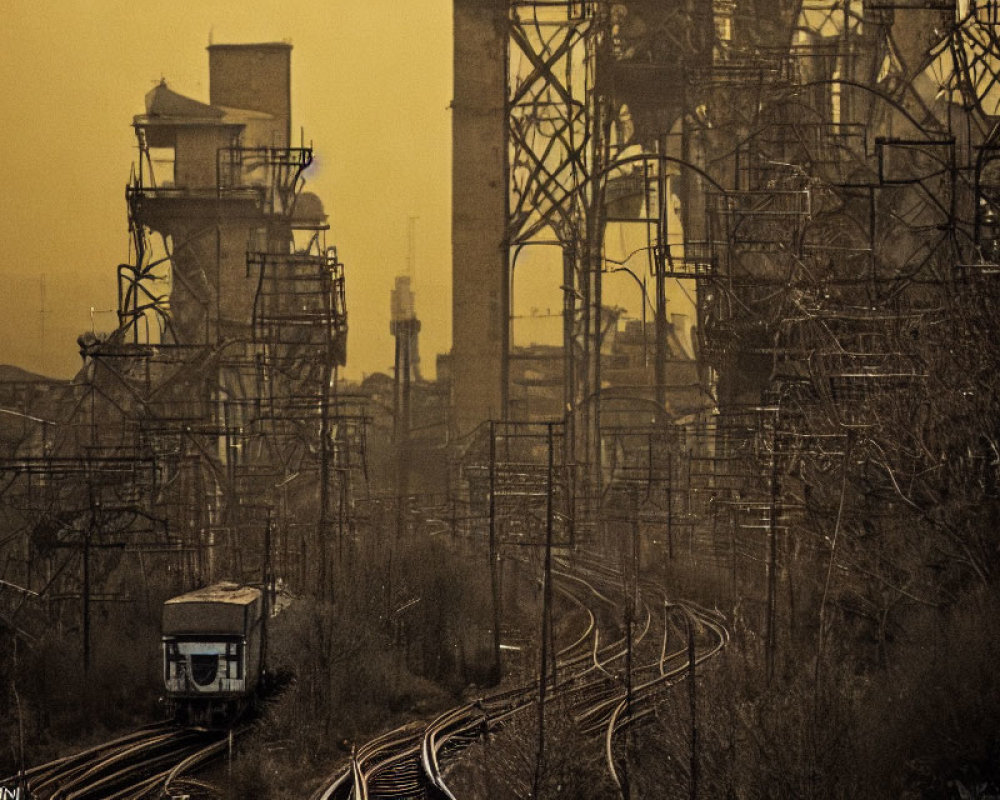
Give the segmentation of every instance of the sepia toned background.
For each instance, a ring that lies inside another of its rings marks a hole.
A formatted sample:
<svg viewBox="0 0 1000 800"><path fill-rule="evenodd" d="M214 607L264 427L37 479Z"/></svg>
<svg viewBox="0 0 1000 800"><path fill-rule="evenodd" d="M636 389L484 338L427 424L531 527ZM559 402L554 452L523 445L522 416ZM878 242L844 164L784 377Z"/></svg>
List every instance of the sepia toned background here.
<svg viewBox="0 0 1000 800"><path fill-rule="evenodd" d="M350 326L348 377L392 369L393 348L388 326L389 294L395 275L406 272L409 252L408 219L415 216L416 308L422 320L423 373L433 375L434 354L450 348L450 192L451 4L445 0L400 3L395 0L289 0L244 4L226 0L168 3L116 0L60 0L41 4L24 0L2 0L0 79L0 297L0 362L59 377L71 377L80 365L75 338L85 330L110 331L116 326L115 270L129 256L124 190L136 152L131 118L144 111L143 96L163 77L176 92L208 102L207 44L288 40L292 43L293 131L315 145L316 160L307 174L307 189L321 196L330 218L330 238L347 267Z"/></svg>

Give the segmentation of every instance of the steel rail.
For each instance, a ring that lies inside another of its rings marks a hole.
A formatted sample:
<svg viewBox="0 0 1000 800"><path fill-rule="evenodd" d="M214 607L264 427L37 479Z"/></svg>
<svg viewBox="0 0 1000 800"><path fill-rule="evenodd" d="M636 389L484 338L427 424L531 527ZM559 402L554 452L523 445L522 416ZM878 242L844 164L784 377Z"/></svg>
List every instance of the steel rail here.
<svg viewBox="0 0 1000 800"><path fill-rule="evenodd" d="M634 690L631 698L622 698L613 711L606 725L604 741L606 765L615 784L620 792L622 788L621 776L614 755L614 735L652 713L652 709L642 709L637 713L634 705L645 700L656 690L674 685L688 677L691 664L686 660L682 664L641 685ZM695 665L700 664L717 655L729 643L729 631L719 620L717 611L710 612L693 603L677 603L691 618L712 633L715 640L711 646L695 657Z"/></svg>
<svg viewBox="0 0 1000 800"><path fill-rule="evenodd" d="M114 790L120 790L144 782L151 770L158 772L164 767L185 756L195 744L193 738L181 730L174 734L166 734L152 741L132 745L113 752L105 758L60 780L58 788L49 796L49 800L82 800L89 797L102 798Z"/></svg>
<svg viewBox="0 0 1000 800"><path fill-rule="evenodd" d="M418 782L444 800L455 800L442 777L440 759L444 752L454 752L472 740L469 733L498 726L510 716L534 704L537 699L537 685L528 685L486 696L475 702L448 710L415 731L414 724L379 736L358 750L350 766L335 773L333 779L314 793L311 800L333 800L367 798L370 793L383 797L404 797L420 791ZM590 597L615 608L617 604L585 579L559 571L554 573L563 581L574 583L575 589L560 585L555 589L560 595L586 612L582 629L573 640L557 651L557 665L562 671L584 664L589 665L559 681L552 689L564 687L595 668L620 656L624 637L601 648L597 646L598 635L597 616L579 595L581 587ZM593 649L588 643L593 636L595 641Z"/></svg>
<svg viewBox="0 0 1000 800"><path fill-rule="evenodd" d="M463 706L455 716L447 712L429 726L424 741L424 767L430 781L446 800L457 800L443 779L438 754L457 737L466 733L472 727L496 728L515 713L537 702L537 687L532 685L519 690L519 702L498 714L489 714L486 709L490 698L482 699L478 705L484 710L471 721L468 715L472 706ZM588 687L607 683L604 678L581 685L581 681L592 672L598 671L610 676L605 666L625 655L626 636L599 648L599 631L592 611L593 625L587 628L592 632L580 637L570 646L559 651L563 656L582 645L593 634L594 646L578 656L563 658L559 668L564 672L573 666L588 665L549 685L554 696L572 691L579 692ZM592 581L563 570L553 570L553 576L585 588L590 596L608 605L617 612L618 605L606 594L607 588L598 589ZM646 619L637 639L641 641L648 632L652 622L651 612L646 606ZM618 583L611 583L609 595L618 590Z"/></svg>
<svg viewBox="0 0 1000 800"><path fill-rule="evenodd" d="M357 749L349 763L336 771L311 796L311 800L365 800L370 796L384 798L423 796L455 800L442 775L442 759L445 753L454 753L473 741L480 732L500 727L513 715L538 703L538 685L530 684L481 697L475 702L449 709L428 723L412 723L379 736ZM612 598L621 590L619 572L593 569L587 577L560 569L552 572L559 582L555 590L571 604L585 611L584 625L571 641L556 651L558 681L548 683L554 695L600 693L598 699L606 702L611 665L627 655L626 636L615 637L605 645L600 644L600 627L593 603L602 604L617 616L621 605ZM643 642L654 624L651 608L642 601L643 616L634 637L633 645ZM597 679L587 680L596 673Z"/></svg>
<svg viewBox="0 0 1000 800"><path fill-rule="evenodd" d="M168 772L163 782L163 794L171 799L175 796L171 789L171 784L186 772L210 759L217 754L227 749L233 741L242 736L250 730L249 726L244 726L240 728L229 731L225 737L201 748L185 758Z"/></svg>
<svg viewBox="0 0 1000 800"><path fill-rule="evenodd" d="M174 726L166 722L148 726L84 750L26 770L24 775L9 778L0 785L12 786L23 780L31 798L41 800L120 800L144 798L161 786L162 796L173 797L169 784L184 772L207 761L225 748L229 737L204 745L205 733ZM234 734L240 736L248 728L242 728Z"/></svg>
<svg viewBox="0 0 1000 800"><path fill-rule="evenodd" d="M49 776L59 769L70 769L74 765L84 762L96 754L114 747L119 746L151 734L168 726L168 723L158 723L137 730L111 741L96 745L79 752L44 763L25 770L23 775L12 776L0 782L0 785L12 785L24 778L28 783L29 791L33 791L45 785ZM37 784L33 779L41 779Z"/></svg>

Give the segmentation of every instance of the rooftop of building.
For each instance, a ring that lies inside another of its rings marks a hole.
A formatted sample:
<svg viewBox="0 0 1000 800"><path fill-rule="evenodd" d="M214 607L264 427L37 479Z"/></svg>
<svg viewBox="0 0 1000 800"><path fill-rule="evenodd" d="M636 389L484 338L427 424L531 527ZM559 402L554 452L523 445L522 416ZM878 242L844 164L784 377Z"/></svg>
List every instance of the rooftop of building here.
<svg viewBox="0 0 1000 800"><path fill-rule="evenodd" d="M183 95L170 88L164 78L160 83L147 93L145 97L146 113L134 117L133 124L141 127L160 126L180 126L205 125L234 126L243 125L253 120L267 120L276 118L271 114L259 111L205 103Z"/></svg>

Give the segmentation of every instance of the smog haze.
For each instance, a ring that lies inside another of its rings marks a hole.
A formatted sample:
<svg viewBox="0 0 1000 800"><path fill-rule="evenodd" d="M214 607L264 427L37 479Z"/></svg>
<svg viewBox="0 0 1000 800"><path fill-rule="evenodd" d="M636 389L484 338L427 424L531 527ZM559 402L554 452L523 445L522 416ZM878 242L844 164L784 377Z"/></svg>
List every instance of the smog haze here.
<svg viewBox="0 0 1000 800"><path fill-rule="evenodd" d="M410 4L378 0L300 1L244 4L221 0L176 4L132 3L113 0L69 0L44 4L5 0L0 42L6 55L0 68L0 170L5 188L0 225L0 334L0 362L57 377L72 377L81 363L74 340L84 331L111 332L116 326L116 268L129 259L125 188L137 151L131 119L144 111L143 96L163 78L180 94L208 102L207 44L282 41L292 42L292 126L295 145L302 131L317 153L305 187L322 198L332 227L328 238L346 264L351 335L347 377L392 369L393 347L388 325L389 295L395 277L408 269L408 218L417 216L415 242L417 309L422 319L425 372L433 373L434 354L450 348L450 190L451 4L443 1Z"/></svg>

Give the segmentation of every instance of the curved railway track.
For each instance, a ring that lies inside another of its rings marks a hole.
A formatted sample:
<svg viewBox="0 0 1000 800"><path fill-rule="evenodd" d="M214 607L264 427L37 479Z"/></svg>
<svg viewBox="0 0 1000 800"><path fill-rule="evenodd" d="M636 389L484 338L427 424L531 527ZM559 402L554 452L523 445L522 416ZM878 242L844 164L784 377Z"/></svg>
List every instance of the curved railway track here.
<svg viewBox="0 0 1000 800"><path fill-rule="evenodd" d="M480 732L499 725L512 715L535 703L538 686L532 685L494 693L478 701L449 710L429 723L413 723L378 737L357 750L348 762L311 796L311 800L359 800L366 798L453 798L442 776L440 765L445 755L452 755L477 738ZM599 649L590 643L598 638L597 617L583 597L589 590L610 606L615 604L581 579L574 576L570 586L555 586L555 591L570 604L583 612L584 624L571 641L557 651L557 662L560 673L575 669L594 669L590 662L600 663L603 653L618 642Z"/></svg>
<svg viewBox="0 0 1000 800"><path fill-rule="evenodd" d="M569 698L577 722L585 732L604 736L606 760L613 779L620 785L614 758L615 735L645 718L652 710L651 702L658 692L683 678L688 668L687 646L668 652L669 625L665 615L657 613L670 603L661 587L642 581L630 635L623 634L620 622L602 636L601 617L621 618L623 584L621 574L598 560L582 559L553 570L556 592L583 614L584 625L557 651L557 681L547 687L551 697ZM367 800L371 798L402 800L457 800L445 780L442 764L487 732L499 728L514 715L538 704L538 684L492 694L443 713L429 723L411 723L374 739L354 752L350 760L311 796L311 800ZM689 603L682 606L699 625L700 641L696 664L716 655L728 642L728 634L717 612L710 612ZM630 663L628 682L623 678L626 663Z"/></svg>
<svg viewBox="0 0 1000 800"><path fill-rule="evenodd" d="M691 666L686 647L667 656L665 652L666 634L664 640L664 655L658 666L658 674L633 686L628 696L620 696L604 724L604 741L605 763L616 786L621 790L623 785L618 761L615 756L615 737L625 729L640 723L653 712L652 702L662 689L689 677ZM691 603L675 604L682 609L692 624L697 626L702 643L700 651L696 651L694 661L696 666L715 656L729 643L729 632L722 623L721 615L701 608Z"/></svg>
<svg viewBox="0 0 1000 800"><path fill-rule="evenodd" d="M604 760L614 782L620 787L615 737L650 716L657 693L687 676L689 667L687 646L669 650L670 628L667 611L672 604L681 609L698 629L697 665L717 654L729 640L720 615L691 603L671 604L662 587L637 579L630 624L621 622L626 590L621 573L600 560L580 554L571 565L562 561L553 571L554 590L581 624L568 633L555 655L557 680L549 681L546 692L567 702L581 731L604 740ZM538 684L497 692L449 710L428 723L416 721L376 737L355 750L348 761L311 796L311 800L458 800L446 783L443 767L461 750L538 703ZM189 773L225 752L228 745L227 733L195 731L165 723L149 726L108 742L28 770L23 776L0 782L0 786L15 786L20 779L32 800L140 800L144 798L217 798L214 788L188 777ZM249 728L243 727L232 732L236 738Z"/></svg>
<svg viewBox="0 0 1000 800"><path fill-rule="evenodd" d="M146 727L80 752L26 770L23 776L14 776L0 783L8 787L22 786L32 800L139 800L146 798L212 797L218 795L209 787L185 776L189 772L224 752L228 745L228 734L224 732L209 732L175 727L169 722ZM231 731L235 739L246 731L246 727Z"/></svg>

